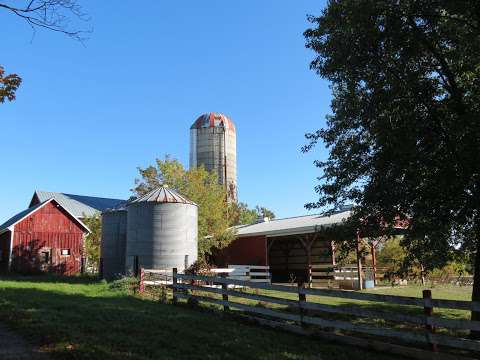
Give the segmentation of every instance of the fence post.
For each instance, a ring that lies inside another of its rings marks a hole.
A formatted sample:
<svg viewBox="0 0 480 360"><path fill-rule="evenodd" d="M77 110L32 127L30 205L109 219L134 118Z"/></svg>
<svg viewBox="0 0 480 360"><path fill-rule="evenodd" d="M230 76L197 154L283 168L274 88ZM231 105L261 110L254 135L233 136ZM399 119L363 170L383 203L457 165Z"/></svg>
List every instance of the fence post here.
<svg viewBox="0 0 480 360"><path fill-rule="evenodd" d="M105 259L101 258L99 260L99 278L102 279L104 278L104 260Z"/></svg>
<svg viewBox="0 0 480 360"><path fill-rule="evenodd" d="M423 294L424 304L425 326L426 336L427 340L431 347L432 351L436 352L438 351L437 344L432 342L430 335L430 334L434 334L435 330L435 329L429 322L432 316L433 312L432 297L431 290L426 289L421 293Z"/></svg>
<svg viewBox="0 0 480 360"><path fill-rule="evenodd" d="M140 293L144 293L145 289L145 282L144 284L145 278L145 273L144 268L140 268L140 274L139 287L139 291Z"/></svg>
<svg viewBox="0 0 480 360"><path fill-rule="evenodd" d="M228 285L227 283L223 283L221 284L222 290L222 300L224 301L228 301L228 294L226 293L228 290ZM229 311L229 309L230 309L228 305L224 304L223 307L224 311ZM227 274L221 274L221 277L225 279L227 278Z"/></svg>
<svg viewBox="0 0 480 360"><path fill-rule="evenodd" d="M86 257L82 256L80 262L80 271L81 275L84 275L85 271L85 258Z"/></svg>
<svg viewBox="0 0 480 360"><path fill-rule="evenodd" d="M173 303L174 305L177 304L176 290L177 280L177 268L173 268L172 285Z"/></svg>
<svg viewBox="0 0 480 360"><path fill-rule="evenodd" d="M306 314L306 310L303 306L302 302L306 302L306 294L302 293L301 294L301 289L305 288L304 287L304 282L302 281L300 281L297 283L298 287L297 286L298 296L299 307L300 317L300 324L303 328L305 325L303 321L303 318Z"/></svg>
<svg viewBox="0 0 480 360"><path fill-rule="evenodd" d="M133 262L133 266L134 276L137 277L139 276L139 258L138 256L134 256Z"/></svg>

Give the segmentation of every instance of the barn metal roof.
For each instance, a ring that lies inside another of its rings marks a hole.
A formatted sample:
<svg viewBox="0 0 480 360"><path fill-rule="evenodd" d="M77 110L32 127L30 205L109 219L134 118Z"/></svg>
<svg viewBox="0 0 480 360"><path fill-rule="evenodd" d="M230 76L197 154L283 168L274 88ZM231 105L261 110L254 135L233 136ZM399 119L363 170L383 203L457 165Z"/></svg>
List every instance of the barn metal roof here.
<svg viewBox="0 0 480 360"><path fill-rule="evenodd" d="M102 211L102 215L104 213L112 212L116 212L127 211L128 200L124 202L120 203L114 207L110 208L108 208Z"/></svg>
<svg viewBox="0 0 480 360"><path fill-rule="evenodd" d="M352 210L347 210L327 215L310 215L278 219L274 219L249 225L241 225L236 227L237 233L237 237L258 236L262 235L269 236L281 236L298 234L313 233L323 228L342 223L345 220L352 214Z"/></svg>
<svg viewBox="0 0 480 360"><path fill-rule="evenodd" d="M209 128L220 127L228 129L235 131L235 127L233 121L228 117L221 113L212 112L203 114L195 121L191 127L191 129Z"/></svg>
<svg viewBox="0 0 480 360"><path fill-rule="evenodd" d="M32 198L30 205L34 205L35 195L40 203L51 198L53 198L63 207L73 214L76 218L82 218L85 216L90 216L97 215L98 213L110 208L114 208L120 204L126 202L126 200L106 198L61 193L36 190Z"/></svg>
<svg viewBox="0 0 480 360"><path fill-rule="evenodd" d="M129 202L129 204L139 203L144 202L167 203L178 203L198 205L181 195L176 191L170 188L166 184L160 187L152 190L146 194L141 197Z"/></svg>
<svg viewBox="0 0 480 360"><path fill-rule="evenodd" d="M29 208L22 211L12 217L0 226L0 233L2 233L9 229L12 226L16 224L33 213L52 201L56 203L61 207L73 218L88 232L91 232L89 228L73 214L66 208L56 200L54 198L50 198Z"/></svg>

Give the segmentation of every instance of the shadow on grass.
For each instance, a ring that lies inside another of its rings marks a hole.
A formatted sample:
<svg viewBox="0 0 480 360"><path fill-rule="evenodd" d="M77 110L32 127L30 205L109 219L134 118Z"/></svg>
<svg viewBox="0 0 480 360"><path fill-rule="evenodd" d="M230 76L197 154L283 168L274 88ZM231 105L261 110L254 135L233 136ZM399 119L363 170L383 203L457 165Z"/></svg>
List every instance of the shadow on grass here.
<svg viewBox="0 0 480 360"><path fill-rule="evenodd" d="M102 282L97 276L93 275L89 275L67 276L55 274L43 274L45 273L30 275L23 275L7 273L2 273L4 274L0 274L0 281L4 280L7 281L28 282L49 283L81 284L92 284Z"/></svg>
<svg viewBox="0 0 480 360"><path fill-rule="evenodd" d="M111 291L104 285L98 283L98 295L88 296L57 291L48 291L37 288L17 288L13 286L0 287L0 319L6 321L15 329L58 359L206 359L243 359L247 358L262 359L311 359L326 356L329 360L384 359L396 359L393 357L364 351L243 324L202 311L150 301ZM54 282L61 280L57 277L50 279ZM66 280L77 280L75 277Z"/></svg>

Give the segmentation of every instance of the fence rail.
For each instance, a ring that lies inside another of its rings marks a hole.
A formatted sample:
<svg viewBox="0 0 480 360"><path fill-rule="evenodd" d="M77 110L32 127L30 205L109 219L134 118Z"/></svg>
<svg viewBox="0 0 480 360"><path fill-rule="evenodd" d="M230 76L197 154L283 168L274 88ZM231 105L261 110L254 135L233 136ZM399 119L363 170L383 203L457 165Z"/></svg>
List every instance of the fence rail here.
<svg viewBox="0 0 480 360"><path fill-rule="evenodd" d="M268 284L222 277L178 274L174 268L173 275L173 292L174 300L193 298L199 301L223 306L225 310L233 309L278 319L292 321L302 326L311 325L342 330L353 333L372 335L376 337L391 338L411 343L428 344L434 352L439 345L457 349L480 352L480 341L454 336L435 333L437 327L458 330L471 330L480 331L480 321L441 318L433 316L433 308L442 308L480 311L480 302L432 299L429 291L424 291L424 298L385 295L338 290L305 288L304 286L292 286ZM379 311L357 306L337 306L311 301L307 296L331 297L381 303L412 306L419 310L423 310L423 314L415 315L405 314L398 310L392 311ZM321 313L350 315L362 318L380 319L397 323L406 323L415 325L409 330L400 330L385 326L377 326L353 323L345 320L333 320L315 316ZM252 289L273 290L279 292L297 295L296 299L288 299L281 296L277 297L239 291L229 288L229 284ZM234 301L228 297L242 298L267 303L288 306L289 312L271 308L254 306ZM222 299L209 297L208 294L222 295ZM217 284L223 287L206 287L205 284ZM290 310L297 309L295 313Z"/></svg>

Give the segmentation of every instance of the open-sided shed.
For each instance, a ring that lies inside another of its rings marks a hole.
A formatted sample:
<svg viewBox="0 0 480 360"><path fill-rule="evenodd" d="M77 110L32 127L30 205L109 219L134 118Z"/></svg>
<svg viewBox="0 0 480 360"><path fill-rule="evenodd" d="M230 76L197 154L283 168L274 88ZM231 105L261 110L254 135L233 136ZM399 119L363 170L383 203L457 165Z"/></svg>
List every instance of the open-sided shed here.
<svg viewBox="0 0 480 360"><path fill-rule="evenodd" d="M245 225L237 227L237 238L215 258L217 265L225 266L229 264L268 265L272 274L272 281L307 280L309 270L312 266L319 265L331 266L335 265L335 253L332 239L328 238L322 230L331 226L340 224L350 216L351 211L347 210L329 215L312 215L270 220L266 219L251 225Z"/></svg>

